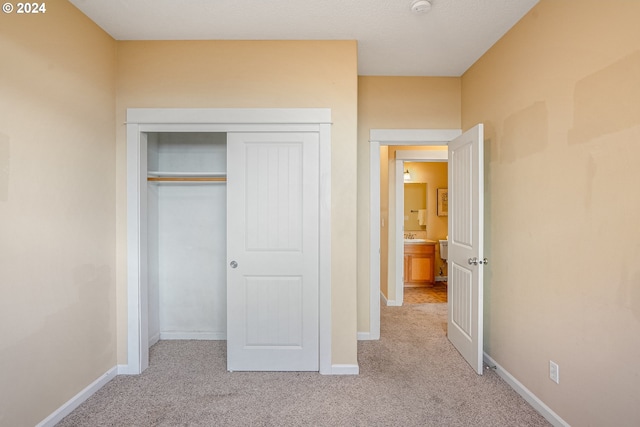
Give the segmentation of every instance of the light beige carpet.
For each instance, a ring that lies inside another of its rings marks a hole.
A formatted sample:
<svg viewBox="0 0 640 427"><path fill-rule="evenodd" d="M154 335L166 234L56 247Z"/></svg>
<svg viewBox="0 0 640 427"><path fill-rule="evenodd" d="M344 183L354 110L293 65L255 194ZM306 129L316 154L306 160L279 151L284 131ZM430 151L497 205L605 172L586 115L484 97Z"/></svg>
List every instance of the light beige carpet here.
<svg viewBox="0 0 640 427"><path fill-rule="evenodd" d="M225 341L161 341L152 348L149 369L139 376L118 376L62 421L59 426L434 426L549 426L547 422L491 370L479 377L462 359L446 338L446 304L425 304L400 307L382 307L382 337L380 341L363 341L358 344L359 376L324 376L317 373L243 372L228 373L225 369Z"/></svg>

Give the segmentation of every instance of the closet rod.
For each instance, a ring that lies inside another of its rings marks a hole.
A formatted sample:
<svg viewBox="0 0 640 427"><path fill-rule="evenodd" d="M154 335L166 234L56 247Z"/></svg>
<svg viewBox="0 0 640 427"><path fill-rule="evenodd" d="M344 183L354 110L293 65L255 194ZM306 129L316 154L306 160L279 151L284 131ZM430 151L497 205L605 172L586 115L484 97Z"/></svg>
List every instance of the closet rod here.
<svg viewBox="0 0 640 427"><path fill-rule="evenodd" d="M148 177L147 179L148 181L163 182L187 182L191 181L200 182L226 182L226 177Z"/></svg>

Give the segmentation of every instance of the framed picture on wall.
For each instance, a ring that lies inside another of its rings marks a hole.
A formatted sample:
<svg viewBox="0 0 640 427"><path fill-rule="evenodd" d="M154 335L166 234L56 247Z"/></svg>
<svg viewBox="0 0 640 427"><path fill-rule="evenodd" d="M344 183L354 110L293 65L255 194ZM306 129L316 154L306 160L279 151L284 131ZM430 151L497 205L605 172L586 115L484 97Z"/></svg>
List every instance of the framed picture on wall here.
<svg viewBox="0 0 640 427"><path fill-rule="evenodd" d="M448 188L437 188L437 216L448 216Z"/></svg>

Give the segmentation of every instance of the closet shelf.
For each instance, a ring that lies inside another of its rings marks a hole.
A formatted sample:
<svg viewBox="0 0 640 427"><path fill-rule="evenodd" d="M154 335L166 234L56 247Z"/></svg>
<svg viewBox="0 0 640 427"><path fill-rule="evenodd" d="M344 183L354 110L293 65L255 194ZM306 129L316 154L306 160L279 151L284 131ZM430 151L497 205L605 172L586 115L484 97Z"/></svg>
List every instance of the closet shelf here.
<svg viewBox="0 0 640 427"><path fill-rule="evenodd" d="M147 180L151 182L226 182L226 177L148 177Z"/></svg>
<svg viewBox="0 0 640 427"><path fill-rule="evenodd" d="M226 182L226 172L176 172L154 171L148 171L148 176L146 180L154 182Z"/></svg>
<svg viewBox="0 0 640 427"><path fill-rule="evenodd" d="M177 171L179 172L157 171L148 171L148 176L151 177L226 177L226 172L183 172Z"/></svg>

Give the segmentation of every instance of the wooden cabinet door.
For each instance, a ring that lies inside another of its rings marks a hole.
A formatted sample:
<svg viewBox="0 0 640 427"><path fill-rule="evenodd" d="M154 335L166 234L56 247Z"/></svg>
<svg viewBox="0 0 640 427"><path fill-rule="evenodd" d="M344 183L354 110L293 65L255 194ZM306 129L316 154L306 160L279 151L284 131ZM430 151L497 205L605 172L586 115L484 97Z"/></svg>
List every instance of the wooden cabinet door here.
<svg viewBox="0 0 640 427"><path fill-rule="evenodd" d="M404 282L409 286L424 286L434 282L434 273L435 249L434 245L414 244L405 245L405 259Z"/></svg>
<svg viewBox="0 0 640 427"><path fill-rule="evenodd" d="M433 282L433 265L432 258L428 255L412 255L411 258L410 268L411 274L411 282Z"/></svg>

